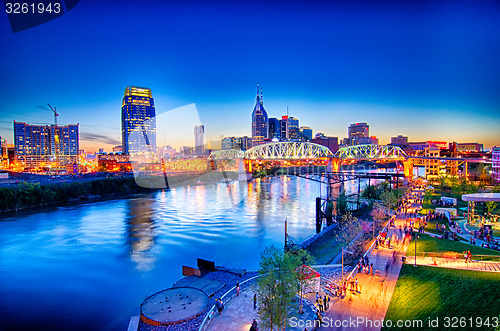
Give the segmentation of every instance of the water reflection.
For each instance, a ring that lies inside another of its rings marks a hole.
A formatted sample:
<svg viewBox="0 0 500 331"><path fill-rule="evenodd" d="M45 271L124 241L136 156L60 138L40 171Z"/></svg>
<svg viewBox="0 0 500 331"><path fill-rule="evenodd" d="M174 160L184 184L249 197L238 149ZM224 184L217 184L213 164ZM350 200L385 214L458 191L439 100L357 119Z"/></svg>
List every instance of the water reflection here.
<svg viewBox="0 0 500 331"><path fill-rule="evenodd" d="M155 243L157 235L155 229L154 215L155 201L154 197L145 197L143 198L137 198L128 200L127 203L128 214L126 216L126 242L129 247L131 260L136 263L137 269L144 271L152 270L156 257L152 249Z"/></svg>

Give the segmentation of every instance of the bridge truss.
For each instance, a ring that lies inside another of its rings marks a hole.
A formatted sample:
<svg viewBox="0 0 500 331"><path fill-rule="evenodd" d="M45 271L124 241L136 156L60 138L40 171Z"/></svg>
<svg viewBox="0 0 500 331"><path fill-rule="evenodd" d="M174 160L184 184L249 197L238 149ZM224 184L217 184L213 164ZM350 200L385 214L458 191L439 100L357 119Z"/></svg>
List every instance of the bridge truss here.
<svg viewBox="0 0 500 331"><path fill-rule="evenodd" d="M333 154L330 149L324 146L312 143L302 142L276 142L274 143L264 144L253 147L245 152L244 158L250 160L289 160L312 159L333 157Z"/></svg>
<svg viewBox="0 0 500 331"><path fill-rule="evenodd" d="M406 160L408 156L401 148L397 146L375 145L355 145L341 148L335 153L335 157L342 159L354 159L361 160L359 159L374 160Z"/></svg>
<svg viewBox="0 0 500 331"><path fill-rule="evenodd" d="M230 149L228 150L220 150L214 151L209 155L208 159L211 160L226 160L239 159L243 159L245 154L246 153L240 150Z"/></svg>

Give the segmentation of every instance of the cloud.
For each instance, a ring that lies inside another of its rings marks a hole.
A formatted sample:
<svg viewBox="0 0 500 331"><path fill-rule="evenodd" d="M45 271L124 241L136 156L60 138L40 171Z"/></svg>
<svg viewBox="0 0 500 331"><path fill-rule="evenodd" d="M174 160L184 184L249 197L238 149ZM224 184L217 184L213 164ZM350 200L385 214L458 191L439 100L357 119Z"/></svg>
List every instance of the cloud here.
<svg viewBox="0 0 500 331"><path fill-rule="evenodd" d="M82 132L80 134L80 139L83 140L91 141L96 142L100 142L112 145L120 145L121 141L113 137L103 135L94 133L90 133Z"/></svg>

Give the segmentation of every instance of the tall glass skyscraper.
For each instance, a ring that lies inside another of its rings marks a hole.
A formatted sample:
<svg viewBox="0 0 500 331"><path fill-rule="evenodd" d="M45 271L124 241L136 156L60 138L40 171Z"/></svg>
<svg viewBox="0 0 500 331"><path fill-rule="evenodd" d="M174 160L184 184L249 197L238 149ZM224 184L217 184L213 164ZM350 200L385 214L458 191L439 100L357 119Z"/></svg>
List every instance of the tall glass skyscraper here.
<svg viewBox="0 0 500 331"><path fill-rule="evenodd" d="M278 141L281 137L280 125L280 121L276 118L270 118L268 119L269 133L268 137L272 139L278 139Z"/></svg>
<svg viewBox="0 0 500 331"><path fill-rule="evenodd" d="M152 97L151 89L132 86L127 86L124 95L122 103L122 139L123 153L130 155L143 155L156 153L156 122L154 101Z"/></svg>
<svg viewBox="0 0 500 331"><path fill-rule="evenodd" d="M256 103L252 115L252 143L254 147L265 142L264 140L268 138L268 116L266 111L263 106L262 95L262 90L260 90L260 98L259 95L259 85L257 85L257 90Z"/></svg>
<svg viewBox="0 0 500 331"><path fill-rule="evenodd" d="M194 127L195 145L195 155L203 155L204 151L205 141L205 132L204 125L198 125Z"/></svg>

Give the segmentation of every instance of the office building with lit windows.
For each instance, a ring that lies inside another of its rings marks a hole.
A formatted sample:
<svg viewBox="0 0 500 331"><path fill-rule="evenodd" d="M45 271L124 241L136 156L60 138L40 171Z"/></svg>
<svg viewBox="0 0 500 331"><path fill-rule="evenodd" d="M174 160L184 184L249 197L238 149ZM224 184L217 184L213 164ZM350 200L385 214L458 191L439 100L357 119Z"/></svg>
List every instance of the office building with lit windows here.
<svg viewBox="0 0 500 331"><path fill-rule="evenodd" d="M268 138L271 139L278 139L278 141L281 137L280 125L280 121L276 118L269 118L268 121L268 127L269 131Z"/></svg>
<svg viewBox="0 0 500 331"><path fill-rule="evenodd" d="M304 136L307 140L307 141L311 141L313 138L313 132L312 128L311 128L307 126L302 126L301 128L300 126L300 131Z"/></svg>
<svg viewBox="0 0 500 331"><path fill-rule="evenodd" d="M252 141L250 137L244 136L242 137L224 137L221 141L221 149L224 150L234 149L237 150L247 150L251 148L252 146Z"/></svg>
<svg viewBox="0 0 500 331"><path fill-rule="evenodd" d="M204 151L205 143L205 130L204 125L198 125L194 127L195 147L195 155L203 155Z"/></svg>
<svg viewBox="0 0 500 331"><path fill-rule="evenodd" d="M492 177L498 182L500 182L500 147L495 146L495 147L492 148Z"/></svg>
<svg viewBox="0 0 500 331"><path fill-rule="evenodd" d="M18 122L14 121L14 136L15 158L17 162L28 168L48 168L56 170L71 164L76 164L79 151L79 124L73 125L60 126L52 125L48 126L36 125L30 125L23 122Z"/></svg>
<svg viewBox="0 0 500 331"><path fill-rule="evenodd" d="M266 110L264 109L262 97L262 90L260 90L260 98L259 95L259 85L257 85L257 90L256 103L253 110L252 115L252 140L253 146L256 146L265 143L265 141L268 137L269 132L268 129L268 116Z"/></svg>
<svg viewBox="0 0 500 331"><path fill-rule="evenodd" d="M369 125L366 123L352 123L348 128L348 135L349 145L351 145L370 144L371 142L369 138Z"/></svg>
<svg viewBox="0 0 500 331"><path fill-rule="evenodd" d="M151 90L152 89L132 86L127 86L124 95L122 103L122 140L123 154L132 155L151 155L156 153L156 122L154 101Z"/></svg>

